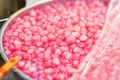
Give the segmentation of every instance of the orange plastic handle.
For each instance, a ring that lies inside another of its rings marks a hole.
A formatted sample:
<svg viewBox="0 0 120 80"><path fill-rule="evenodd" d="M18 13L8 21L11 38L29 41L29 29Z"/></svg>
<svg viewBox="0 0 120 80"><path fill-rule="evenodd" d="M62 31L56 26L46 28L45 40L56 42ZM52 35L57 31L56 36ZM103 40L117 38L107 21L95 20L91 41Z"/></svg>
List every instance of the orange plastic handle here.
<svg viewBox="0 0 120 80"><path fill-rule="evenodd" d="M12 58L5 63L0 69L0 78L1 78L8 72L9 72L10 69L14 67L12 66L15 66L19 61L20 60L16 57L14 57Z"/></svg>

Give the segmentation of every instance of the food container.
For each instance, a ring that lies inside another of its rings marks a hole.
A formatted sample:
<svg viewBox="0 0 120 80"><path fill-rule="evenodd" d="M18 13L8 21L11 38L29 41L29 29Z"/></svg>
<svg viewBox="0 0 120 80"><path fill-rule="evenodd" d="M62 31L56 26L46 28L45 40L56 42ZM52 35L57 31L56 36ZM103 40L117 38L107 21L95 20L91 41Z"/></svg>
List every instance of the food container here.
<svg viewBox="0 0 120 80"><path fill-rule="evenodd" d="M51 0L42 0L38 3L37 3L34 5L29 6L22 9L18 11L10 17L8 21L6 22L5 23L2 28L1 31L0 41L1 45L0 43L1 49L1 54L4 60L7 61L8 59L8 58L5 53L3 46L3 36L5 31L10 24L15 18L19 16L23 13L27 11L25 10L31 10L29 9L36 8L37 6L41 7L39 6L43 6L51 3L53 1ZM72 38L71 35L67 36L66 41L68 44L69 45L72 45L71 47L72 49L73 47L75 54L76 52L75 58L79 59L78 58L77 52L78 53L79 53L78 51L80 51L80 54L83 55L84 55L85 51L82 52L81 48L78 50L78 48L76 49L74 49L74 46L76 47L77 46L71 44L73 44L75 41L76 43L76 38L80 37L79 36L79 33L73 33L72 36L73 34ZM21 71L15 67L13 68L15 69L13 69L16 74L22 78L22 80L31 80L33 79L29 76L28 76ZM84 31L86 31L84 28L83 31L82 35L83 34L79 39L80 41L78 41L78 44L81 40L81 43L85 42L88 38L86 35L87 33L84 34ZM103 6L103 10L102 10L98 8L98 12L101 11L103 11L102 14L105 14L106 10L105 6L104 8ZM74 18L74 21L77 21L77 18L75 14L71 14L71 16L74 16L71 18ZM70 55L66 56L68 55L65 55L65 57L69 58L71 57L71 54L72 53L67 52L69 55L70 53ZM55 62L59 60L58 59L55 59L54 62L57 66L59 63ZM93 24L89 23L87 24L86 22L84 23L88 25L86 26L88 27L92 25ZM79 13L82 15L85 16L84 13L84 11ZM51 42L53 38L54 39L55 39L53 35L51 38L50 36ZM88 44L93 42L89 40L87 43ZM84 27L84 24L80 23L81 26ZM78 28L74 29L77 31L80 29L76 26ZM68 4L72 5L73 2L74 4L74 1L72 2ZM65 50L63 49L67 47L63 47L62 49L61 47L61 50ZM77 71L75 70L77 69L72 69L71 72L73 71L74 73L74 70ZM60 75L59 78L60 78L65 75ZM69 16L65 16L65 18L69 18ZM91 18L86 18L89 20L91 20ZM99 14L99 12L98 14L96 10L96 15ZM92 13L89 15L94 16ZM78 45L82 47L83 46L85 45ZM64 0L62 0L62 3L64 3ZM67 14L69 13L65 12L63 13ZM63 23L67 23L64 21L63 19ZM68 21L68 23L71 23L71 21ZM68 24L68 28L70 26L72 26ZM87 49L91 48L89 47L91 46L87 47ZM100 26L101 26L101 24L97 24ZM94 30L91 30L90 28L90 30L94 32ZM100 22L104 22L105 21L100 21ZM75 23L77 22L73 23L74 24L78 25ZM68 35L69 33L67 33L67 30L66 31L66 32ZM92 34L89 34L90 37ZM83 4L80 5L84 5L84 1ZM61 30L59 33L61 34ZM65 45L63 44L65 43L61 44L61 45ZM69 71L69 67L67 67L68 69ZM65 79L61 79L59 80L63 80ZM88 1L89 3L89 0L85 0ZM103 17L101 18L104 20ZM95 38L98 37L97 35ZM66 6L69 7L69 5ZM99 16L100 18L102 17L100 16ZM99 32L100 31L96 32L99 33ZM58 1L60 0L55 0ZM102 6L104 5L99 5ZM82 17L81 20L83 19ZM44 38L43 41L45 40ZM67 0L69 1L71 0ZM97 6L96 4L95 6ZM85 5L84 7L86 7ZM93 7L92 5L91 7ZM57 18L59 18L58 16ZM53 21L55 21L54 19ZM74 37L75 35L75 39ZM94 12L94 9L93 10ZM54 13L54 10L53 11ZM34 16L34 13L33 14ZM71 31L71 28L70 29ZM65 44L66 46L66 43ZM64 64L64 61L63 62ZM49 70L48 71L49 73Z"/></svg>

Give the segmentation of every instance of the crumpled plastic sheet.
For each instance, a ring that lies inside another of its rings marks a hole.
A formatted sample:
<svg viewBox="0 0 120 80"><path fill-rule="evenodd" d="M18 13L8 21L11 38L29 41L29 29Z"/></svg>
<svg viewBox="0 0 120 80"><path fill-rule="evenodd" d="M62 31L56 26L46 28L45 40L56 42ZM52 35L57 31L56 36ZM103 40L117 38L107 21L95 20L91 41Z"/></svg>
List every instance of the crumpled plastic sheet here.
<svg viewBox="0 0 120 80"><path fill-rule="evenodd" d="M98 66L102 65L98 63L100 63L100 61L104 61L102 62L105 63L103 58L105 55L110 56L112 55L113 56L115 55L120 57L120 0L111 0L109 3L109 5L106 17L106 21L101 34L99 38L88 55L86 57L79 66L79 74L80 75L76 74L72 76L76 77L76 80L86 80L86 78L83 78L87 75L90 75L88 74L90 70L89 70L91 67L92 66L96 63L97 67ZM118 77L114 76L112 80L114 79L115 80L115 79L119 80ZM120 65L118 65L119 69L120 71ZM108 77L107 79L109 80ZM105 79L100 79L103 80ZM113 59L115 59L114 57ZM117 59L116 61L118 61ZM91 80L90 78L89 80ZM93 78L92 80L94 80ZM119 77L120 79L120 76Z"/></svg>

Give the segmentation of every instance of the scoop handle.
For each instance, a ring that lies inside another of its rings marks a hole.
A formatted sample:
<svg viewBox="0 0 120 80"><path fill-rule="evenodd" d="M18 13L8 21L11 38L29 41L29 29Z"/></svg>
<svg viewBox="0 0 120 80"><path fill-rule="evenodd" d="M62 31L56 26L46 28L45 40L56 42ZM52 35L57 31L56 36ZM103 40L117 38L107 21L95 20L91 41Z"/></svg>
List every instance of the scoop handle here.
<svg viewBox="0 0 120 80"><path fill-rule="evenodd" d="M1 78L8 72L9 72L10 69L14 67L12 66L15 66L19 61L20 60L16 57L14 57L12 58L5 63L0 69L0 78Z"/></svg>

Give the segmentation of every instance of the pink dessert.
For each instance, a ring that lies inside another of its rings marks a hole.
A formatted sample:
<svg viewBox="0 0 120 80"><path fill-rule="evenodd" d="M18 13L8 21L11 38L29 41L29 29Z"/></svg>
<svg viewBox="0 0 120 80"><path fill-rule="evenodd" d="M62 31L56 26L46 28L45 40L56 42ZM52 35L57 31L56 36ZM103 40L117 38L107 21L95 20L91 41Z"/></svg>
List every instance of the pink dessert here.
<svg viewBox="0 0 120 80"><path fill-rule="evenodd" d="M43 5L39 5L24 12L12 20L5 31L3 38L3 44L4 50L9 59L10 58L14 56L15 56L19 57L21 61L19 63L16 67L21 70L21 71L35 80L70 80L70 76L71 78L78 70L80 62L81 63L92 48L92 47L99 37L100 34L103 28L105 22L108 4L108 3L103 2L98 0L68 0L66 1L54 1L50 3ZM96 78L89 79L91 78L80 79L82 80L100 80ZM74 80L78 80L76 79L71 79ZM107 80L107 77L106 79L103 80Z"/></svg>

